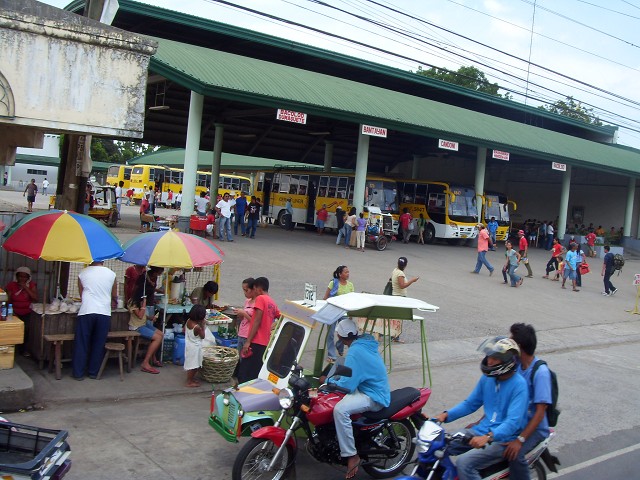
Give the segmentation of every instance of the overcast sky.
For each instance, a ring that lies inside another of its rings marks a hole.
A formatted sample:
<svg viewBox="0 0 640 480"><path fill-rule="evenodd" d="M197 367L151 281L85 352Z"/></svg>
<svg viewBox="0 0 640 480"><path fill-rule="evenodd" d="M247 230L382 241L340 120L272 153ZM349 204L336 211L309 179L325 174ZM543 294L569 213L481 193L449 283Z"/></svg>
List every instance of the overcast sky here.
<svg viewBox="0 0 640 480"><path fill-rule="evenodd" d="M571 95L591 107L604 123L615 123L640 129L640 0L496 0L326 0L326 4L361 16L388 27L384 28L312 0L229 0L229 2L400 54L412 60L402 59L274 20L210 0L141 0L146 3L228 23L409 70L432 65L456 70L463 65L473 65L483 71L491 81L520 93L512 93L514 101L523 102L525 90L533 97L526 102L537 107L542 99L554 101ZM640 148L640 133L620 127L618 143ZM68 0L45 0L44 2L61 8L68 4ZM527 63L514 57L526 60L530 57L533 64L527 72ZM390 7L402 13L396 13L383 7ZM474 43L483 43L495 50Z"/></svg>

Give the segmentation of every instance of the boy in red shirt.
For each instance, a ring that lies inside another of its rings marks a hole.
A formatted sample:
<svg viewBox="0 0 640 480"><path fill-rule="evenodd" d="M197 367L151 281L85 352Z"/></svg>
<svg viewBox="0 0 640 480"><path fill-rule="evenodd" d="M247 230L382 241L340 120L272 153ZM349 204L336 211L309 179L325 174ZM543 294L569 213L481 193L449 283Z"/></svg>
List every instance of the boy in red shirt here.
<svg viewBox="0 0 640 480"><path fill-rule="evenodd" d="M254 280L254 288L256 296L255 300L254 311L250 324L249 333L240 354L241 360L239 365L237 378L239 383L243 383L258 377L263 364L263 358L265 351L270 339L273 322L280 317L280 312L277 305L268 294L269 282L266 277L259 277Z"/></svg>

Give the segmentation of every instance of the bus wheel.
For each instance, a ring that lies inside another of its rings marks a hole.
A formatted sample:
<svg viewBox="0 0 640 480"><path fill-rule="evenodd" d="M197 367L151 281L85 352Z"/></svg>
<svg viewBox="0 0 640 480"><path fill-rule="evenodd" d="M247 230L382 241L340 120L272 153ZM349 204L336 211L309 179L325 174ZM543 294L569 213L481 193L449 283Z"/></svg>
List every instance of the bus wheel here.
<svg viewBox="0 0 640 480"><path fill-rule="evenodd" d="M426 244L433 244L435 240L435 230L433 226L434 225L428 224L425 229L423 237Z"/></svg>
<svg viewBox="0 0 640 480"><path fill-rule="evenodd" d="M376 242L376 247L378 251L382 251L385 250L388 244L388 241L386 237L387 236L379 236Z"/></svg>
<svg viewBox="0 0 640 480"><path fill-rule="evenodd" d="M287 212L285 210L281 210L278 215L277 219L275 220L274 224L280 225L283 229L284 227L284 216L285 216Z"/></svg>

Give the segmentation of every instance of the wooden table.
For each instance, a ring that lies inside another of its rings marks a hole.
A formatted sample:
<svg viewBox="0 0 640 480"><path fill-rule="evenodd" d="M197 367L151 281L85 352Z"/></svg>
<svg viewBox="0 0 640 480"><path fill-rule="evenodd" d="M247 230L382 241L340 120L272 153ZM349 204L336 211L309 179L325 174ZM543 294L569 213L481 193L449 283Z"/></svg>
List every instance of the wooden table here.
<svg viewBox="0 0 640 480"><path fill-rule="evenodd" d="M45 349L45 344L44 335L67 334L75 334L75 325L77 318L77 313L44 314L43 315L32 312L29 318L30 325L28 329L28 338L25 339L25 346L28 352L30 352L34 359L38 360L41 369L44 365L44 361L49 359L49 349ZM112 311L111 320L110 331L123 331L128 330L128 325L130 314L126 309L117 309ZM66 342L63 347L61 354L65 359L71 357L72 347L72 342Z"/></svg>

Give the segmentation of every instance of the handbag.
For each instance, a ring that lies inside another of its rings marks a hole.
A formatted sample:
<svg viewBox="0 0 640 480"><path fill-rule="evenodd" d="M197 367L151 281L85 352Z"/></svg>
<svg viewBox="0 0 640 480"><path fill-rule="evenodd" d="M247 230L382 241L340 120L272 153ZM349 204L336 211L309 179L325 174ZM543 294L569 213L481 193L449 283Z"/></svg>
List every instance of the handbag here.
<svg viewBox="0 0 640 480"><path fill-rule="evenodd" d="M392 283L391 279L389 279L383 291L383 295L392 295L393 289Z"/></svg>
<svg viewBox="0 0 640 480"><path fill-rule="evenodd" d="M579 266L580 273L581 275L585 275L589 273L590 272L590 268L588 263L586 262L582 262Z"/></svg>

